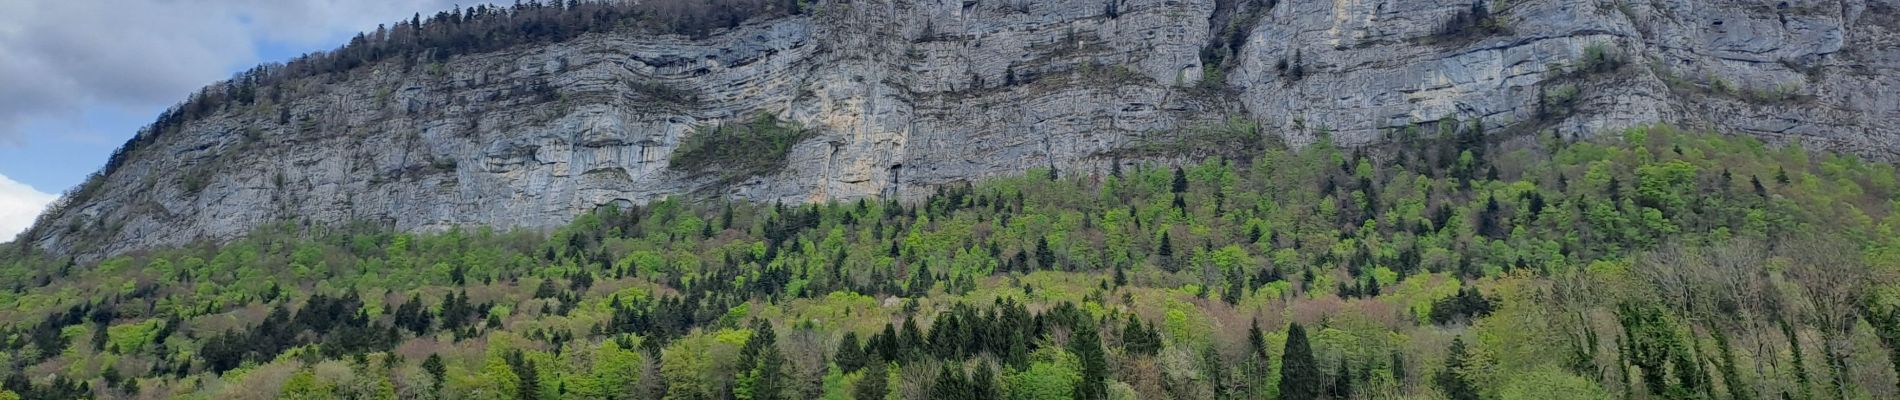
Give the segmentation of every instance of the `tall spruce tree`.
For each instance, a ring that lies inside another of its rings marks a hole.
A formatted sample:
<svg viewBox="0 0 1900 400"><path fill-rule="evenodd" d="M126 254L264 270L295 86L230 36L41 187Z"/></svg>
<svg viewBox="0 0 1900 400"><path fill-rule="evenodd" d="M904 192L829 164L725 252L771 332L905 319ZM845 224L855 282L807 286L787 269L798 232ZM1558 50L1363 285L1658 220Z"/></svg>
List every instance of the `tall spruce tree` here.
<svg viewBox="0 0 1900 400"><path fill-rule="evenodd" d="M1177 270L1174 260L1174 250L1169 232L1163 231L1158 243L1156 253L1161 259L1162 267L1168 271L1173 272Z"/></svg>
<svg viewBox="0 0 1900 400"><path fill-rule="evenodd" d="M445 364L439 354L431 353L422 364L422 368L431 376L431 392L439 394L447 377Z"/></svg>
<svg viewBox="0 0 1900 400"><path fill-rule="evenodd" d="M1446 396L1452 400L1476 400L1480 399L1475 386L1462 372L1466 365L1467 352L1466 347L1460 338L1454 338L1452 342L1444 369L1440 370L1435 377L1435 382Z"/></svg>
<svg viewBox="0 0 1900 400"><path fill-rule="evenodd" d="M1075 388L1075 398L1082 400L1101 400L1106 398L1107 360L1096 328L1088 322L1078 323L1074 335L1070 337L1069 350L1079 358L1082 370L1082 379Z"/></svg>
<svg viewBox="0 0 1900 400"><path fill-rule="evenodd" d="M994 371L987 362L979 363L975 373L971 377L969 383L973 394L972 398L979 400L996 400L1001 398L1001 394L996 384Z"/></svg>
<svg viewBox="0 0 1900 400"><path fill-rule="evenodd" d="M741 360L748 369L742 372L738 390L740 397L754 400L775 400L783 398L784 383L784 369L785 359L776 346L776 336L771 324L764 320L759 320L755 325L752 335L741 350Z"/></svg>
<svg viewBox="0 0 1900 400"><path fill-rule="evenodd" d="M1322 374L1312 353L1304 328L1297 323L1292 323L1288 330L1288 335L1283 353L1283 362L1279 386L1280 400L1290 400L1316 399L1321 396L1326 385Z"/></svg>
<svg viewBox="0 0 1900 400"><path fill-rule="evenodd" d="M863 348L860 343L856 333L847 331L843 337L834 356L834 361L841 370L847 373L854 372L862 368L867 361L867 356Z"/></svg>
<svg viewBox="0 0 1900 400"><path fill-rule="evenodd" d="M889 379L887 369L887 362L881 361L874 361L864 369L865 373L852 389L854 398L861 400L877 400L884 399L889 394L888 385Z"/></svg>
<svg viewBox="0 0 1900 400"><path fill-rule="evenodd" d="M1353 380L1352 371L1348 361L1342 360L1334 376L1333 382L1330 388L1330 394L1333 399L1349 399L1353 397L1352 378Z"/></svg>
<svg viewBox="0 0 1900 400"><path fill-rule="evenodd" d="M1171 188L1171 193L1185 193L1188 189L1188 182L1184 170L1178 167L1175 167L1173 172L1173 176Z"/></svg>
<svg viewBox="0 0 1900 400"><path fill-rule="evenodd" d="M954 400L965 400L974 398L974 392L965 380L962 368L954 363L943 363L940 368L940 372L935 382L931 385L929 398L933 399Z"/></svg>

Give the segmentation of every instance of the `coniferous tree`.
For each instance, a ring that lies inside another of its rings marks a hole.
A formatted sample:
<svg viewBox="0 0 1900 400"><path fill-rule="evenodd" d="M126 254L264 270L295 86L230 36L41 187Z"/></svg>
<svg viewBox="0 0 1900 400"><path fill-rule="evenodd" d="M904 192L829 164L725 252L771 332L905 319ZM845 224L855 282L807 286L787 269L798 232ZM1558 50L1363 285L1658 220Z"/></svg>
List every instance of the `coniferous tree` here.
<svg viewBox="0 0 1900 400"><path fill-rule="evenodd" d="M926 342L918 326L913 318L906 316L898 342L899 343L897 357L903 360L909 360L912 356L921 351Z"/></svg>
<svg viewBox="0 0 1900 400"><path fill-rule="evenodd" d="M1238 273L1229 275L1227 280L1228 286L1223 290L1221 298L1224 302L1230 305L1237 305L1239 300L1246 290L1244 280Z"/></svg>
<svg viewBox="0 0 1900 400"><path fill-rule="evenodd" d="M1044 270L1055 270L1055 257L1046 237L1039 237L1036 245L1035 252L1036 259L1038 264L1037 267Z"/></svg>
<svg viewBox="0 0 1900 400"><path fill-rule="evenodd" d="M1330 394L1333 399L1348 399L1353 397L1352 378L1352 371L1347 360L1342 359L1340 364L1334 376L1334 380L1331 386Z"/></svg>
<svg viewBox="0 0 1900 400"><path fill-rule="evenodd" d="M988 362L983 362L978 365L976 371L971 377L969 382L969 386L973 394L972 398L976 400L995 400L1000 399L1001 394L996 385L996 377Z"/></svg>
<svg viewBox="0 0 1900 400"><path fill-rule="evenodd" d="M1405 361L1402 353L1396 350L1391 353L1390 357L1391 361L1389 367L1396 384L1403 389L1408 383L1408 371L1405 365Z"/></svg>
<svg viewBox="0 0 1900 400"><path fill-rule="evenodd" d="M1131 315L1127 321L1122 333L1122 342L1125 350L1130 354L1153 356L1160 350L1161 345L1158 338L1152 336L1151 331L1143 326L1137 317Z"/></svg>
<svg viewBox="0 0 1900 400"><path fill-rule="evenodd" d="M1318 399L1325 387L1322 374L1312 353L1305 330L1297 323L1292 323L1288 330L1288 335L1283 353L1283 361L1279 386L1280 398L1284 400L1309 399Z"/></svg>
<svg viewBox="0 0 1900 400"><path fill-rule="evenodd" d="M1028 364L1028 347L1026 335L1022 329L1011 329L1008 334L1006 349L1003 356L1003 361L1010 366L1018 368L1025 368Z"/></svg>
<svg viewBox="0 0 1900 400"><path fill-rule="evenodd" d="M1107 363L1097 330L1092 324L1085 322L1078 325L1069 342L1069 351L1079 358L1082 370L1082 379L1075 388L1075 398L1083 400L1101 400L1106 398Z"/></svg>
<svg viewBox="0 0 1900 400"><path fill-rule="evenodd" d="M1223 398L1229 398L1228 368L1218 351L1210 345L1202 350L1202 360L1204 376L1212 390L1213 397L1218 399Z"/></svg>
<svg viewBox="0 0 1900 400"><path fill-rule="evenodd" d="M853 388L853 397L860 400L873 400L884 399L888 394L888 380L887 363L883 361L874 361L866 368L863 376Z"/></svg>
<svg viewBox="0 0 1900 400"><path fill-rule="evenodd" d="M1125 268L1119 263L1117 263L1114 268L1113 275L1113 284L1118 288L1128 285L1128 280L1125 272Z"/></svg>
<svg viewBox="0 0 1900 400"><path fill-rule="evenodd" d="M1452 400L1476 400L1480 399L1477 389L1463 371L1466 367L1467 350L1461 338L1454 338L1450 347L1445 367L1439 371L1435 379L1436 383L1444 394Z"/></svg>
<svg viewBox="0 0 1900 400"><path fill-rule="evenodd" d="M1738 370L1732 350L1726 336L1719 328L1710 332L1717 345L1720 363L1719 368L1730 398L1735 399L1741 399L1754 398L1747 385L1742 381L1741 374Z"/></svg>
<svg viewBox="0 0 1900 400"><path fill-rule="evenodd" d="M107 328L109 327L108 322L105 321L95 322L91 340L92 348L95 352L104 351L109 338L109 333Z"/></svg>
<svg viewBox="0 0 1900 400"><path fill-rule="evenodd" d="M1186 192L1188 189L1188 182L1184 170L1179 167L1174 167L1171 189L1171 193L1177 194Z"/></svg>
<svg viewBox="0 0 1900 400"><path fill-rule="evenodd" d="M532 360L526 359L521 351L515 350L506 357L507 363L518 378L516 400L537 400L541 398L540 383L537 369Z"/></svg>
<svg viewBox="0 0 1900 400"><path fill-rule="evenodd" d="M741 372L742 376L740 389L747 398L754 400L776 400L782 398L784 386L784 369L785 359L776 346L776 336L770 322L760 319L755 325L752 335L741 350L741 360L748 370Z"/></svg>
<svg viewBox="0 0 1900 400"><path fill-rule="evenodd" d="M873 347L877 348L877 361L889 362L898 360L902 350L894 326L888 322L884 329L877 335L873 337L872 341Z"/></svg>
<svg viewBox="0 0 1900 400"><path fill-rule="evenodd" d="M1257 317L1250 325L1247 339L1250 355L1263 361L1269 358L1269 353L1267 348L1263 330L1260 327Z"/></svg>
<svg viewBox="0 0 1900 400"><path fill-rule="evenodd" d="M1172 242L1169 233L1165 231L1163 231L1158 243L1156 253L1160 257L1163 268L1173 273L1176 269L1174 261L1174 251Z"/></svg>
<svg viewBox="0 0 1900 400"><path fill-rule="evenodd" d="M867 356L860 344L856 333L847 331L839 344L834 360L840 369L844 372L848 373L857 371L864 366L867 361Z"/></svg>
<svg viewBox="0 0 1900 400"><path fill-rule="evenodd" d="M1800 339L1794 328L1786 319L1782 319L1779 324L1784 335L1788 340L1791 352L1791 360L1798 393L1794 398L1798 399L1807 399L1811 397L1811 378L1806 364L1806 360Z"/></svg>
<svg viewBox="0 0 1900 400"><path fill-rule="evenodd" d="M940 373L931 387L929 399L944 399L955 400L972 398L973 391L966 382L960 367L955 366L951 363L945 363L940 368Z"/></svg>
<svg viewBox="0 0 1900 400"><path fill-rule="evenodd" d="M446 368L439 354L431 353L429 357L423 362L422 367L431 377L431 389L432 393L439 393L446 379Z"/></svg>

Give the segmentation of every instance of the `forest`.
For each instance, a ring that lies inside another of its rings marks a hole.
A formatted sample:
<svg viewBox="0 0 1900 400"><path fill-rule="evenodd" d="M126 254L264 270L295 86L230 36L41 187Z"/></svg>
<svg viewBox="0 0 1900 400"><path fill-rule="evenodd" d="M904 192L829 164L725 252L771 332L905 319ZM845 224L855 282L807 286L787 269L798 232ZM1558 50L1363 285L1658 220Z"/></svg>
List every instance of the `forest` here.
<svg viewBox="0 0 1900 400"><path fill-rule="evenodd" d="M607 206L557 228L509 230L470 227L415 234L369 224L318 227L285 220L233 241L136 252L91 263L0 244L0 399L161 398L212 399L1516 399L1874 399L1899 397L1900 267L1900 183L1891 164L1744 137L1655 125L1576 140L1555 136L1492 137L1476 125L1449 120L1387 133L1390 149L1279 145L1251 125L1225 128L1265 144L1251 154L1179 164L1116 161L1099 171L1042 170L941 189L929 198L790 204L679 197L623 208Z"/></svg>

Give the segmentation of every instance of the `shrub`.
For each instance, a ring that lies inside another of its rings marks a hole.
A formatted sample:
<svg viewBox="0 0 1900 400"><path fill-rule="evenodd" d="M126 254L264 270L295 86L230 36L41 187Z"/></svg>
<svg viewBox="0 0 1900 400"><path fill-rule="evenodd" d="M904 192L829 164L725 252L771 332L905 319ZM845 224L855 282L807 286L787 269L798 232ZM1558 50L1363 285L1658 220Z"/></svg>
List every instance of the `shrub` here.
<svg viewBox="0 0 1900 400"><path fill-rule="evenodd" d="M685 139L675 151L669 164L669 168L695 174L718 173L723 181L728 183L748 177L774 173L786 166L786 158L792 147L811 136L813 132L779 120L773 115L763 114L744 123L701 128Z"/></svg>
<svg viewBox="0 0 1900 400"><path fill-rule="evenodd" d="M1507 27L1505 21L1492 13L1484 0L1478 0L1467 9L1458 11L1440 27L1436 33L1428 40L1433 43L1463 44L1473 40L1505 32Z"/></svg>
<svg viewBox="0 0 1900 400"><path fill-rule="evenodd" d="M1541 111L1546 115L1553 116L1567 115L1572 112L1581 90L1574 84L1563 84L1545 90L1543 94Z"/></svg>
<svg viewBox="0 0 1900 400"><path fill-rule="evenodd" d="M1614 49L1607 44L1599 43L1588 46L1584 49L1583 59L1580 67L1582 71L1589 73L1601 73L1614 71L1624 65L1620 55L1616 53Z"/></svg>

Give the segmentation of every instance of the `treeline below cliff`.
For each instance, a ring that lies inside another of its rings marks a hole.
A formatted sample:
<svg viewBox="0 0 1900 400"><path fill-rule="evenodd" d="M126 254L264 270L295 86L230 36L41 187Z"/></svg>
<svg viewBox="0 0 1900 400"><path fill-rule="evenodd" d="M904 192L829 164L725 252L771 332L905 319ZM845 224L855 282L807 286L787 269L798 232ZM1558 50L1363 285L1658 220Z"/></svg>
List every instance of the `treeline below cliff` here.
<svg viewBox="0 0 1900 400"><path fill-rule="evenodd" d="M1893 398L1900 341L1894 166L1740 138L1653 128L1572 144L1546 137L1504 148L1445 123L1443 130L1406 135L1411 151L1378 158L1321 144L1300 149L1268 148L1245 160L1211 158L1192 166L1126 165L1096 176L1047 170L945 190L917 204L875 201L803 205L674 200L595 212L553 232L497 232L479 227L416 235L368 227L272 226L236 242L143 252L88 265L0 248L0 344L7 373L0 393L36 399L139 396L197 398L828 398L1232 398L1236 399L1479 398Z"/></svg>

